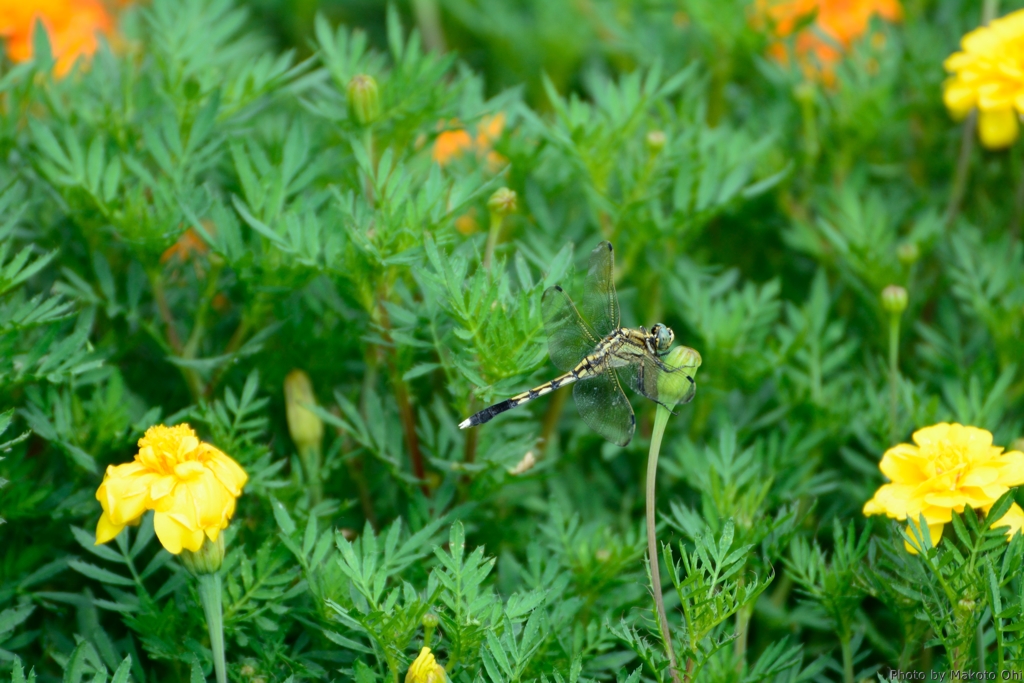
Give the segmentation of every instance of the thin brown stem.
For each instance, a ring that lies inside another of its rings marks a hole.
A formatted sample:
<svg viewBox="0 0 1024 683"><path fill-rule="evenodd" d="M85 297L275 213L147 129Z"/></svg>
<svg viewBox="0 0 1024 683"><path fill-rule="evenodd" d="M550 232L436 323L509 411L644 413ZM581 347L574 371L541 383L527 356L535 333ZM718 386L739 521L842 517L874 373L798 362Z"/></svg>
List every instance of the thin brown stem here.
<svg viewBox="0 0 1024 683"><path fill-rule="evenodd" d="M162 274L157 270L148 272L157 308L164 325L167 343L176 356L183 357L183 346L177 330L174 318L166 297L166 293ZM193 399L197 400L202 394L202 382L195 370L182 366L178 366Z"/></svg>
<svg viewBox="0 0 1024 683"><path fill-rule="evenodd" d="M570 390L564 388L554 392L544 416L541 435L538 441L538 459L543 457L560 417L568 396Z"/></svg>
<svg viewBox="0 0 1024 683"><path fill-rule="evenodd" d="M176 328L173 316L166 298L166 293L162 275L158 272L150 272L150 279L158 311L165 327L165 336L171 348L176 354L180 355L182 351L182 343Z"/></svg>
<svg viewBox="0 0 1024 683"><path fill-rule="evenodd" d="M425 469L423 457L419 447L416 426L415 414L411 404L407 386L400 373L397 365L396 350L390 332L391 328L389 316L385 307L382 305L378 308L382 335L387 345L385 356L391 378L407 448L413 473L421 482L420 487L425 496L429 496L430 491L425 481Z"/></svg>

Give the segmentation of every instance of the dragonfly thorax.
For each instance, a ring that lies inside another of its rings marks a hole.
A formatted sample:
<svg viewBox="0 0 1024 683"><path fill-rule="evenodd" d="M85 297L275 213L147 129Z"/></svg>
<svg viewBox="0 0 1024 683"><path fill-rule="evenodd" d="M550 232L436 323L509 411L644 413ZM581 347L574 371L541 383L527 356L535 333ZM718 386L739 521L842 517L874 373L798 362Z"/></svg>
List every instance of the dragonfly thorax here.
<svg viewBox="0 0 1024 683"><path fill-rule="evenodd" d="M658 355L662 355L666 353L674 342L674 333L672 329L661 323L657 323L651 329L650 333L654 352Z"/></svg>

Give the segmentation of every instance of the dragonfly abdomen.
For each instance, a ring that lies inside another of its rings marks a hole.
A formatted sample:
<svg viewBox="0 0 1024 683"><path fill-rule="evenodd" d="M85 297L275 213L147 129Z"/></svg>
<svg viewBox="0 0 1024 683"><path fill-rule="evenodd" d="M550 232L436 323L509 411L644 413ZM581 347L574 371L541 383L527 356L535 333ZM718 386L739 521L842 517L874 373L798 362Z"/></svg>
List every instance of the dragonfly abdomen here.
<svg viewBox="0 0 1024 683"><path fill-rule="evenodd" d="M459 428L464 429L486 423L498 415L549 393L563 386L573 383L585 377L575 369L574 370L550 381L496 404L483 409L460 423Z"/></svg>

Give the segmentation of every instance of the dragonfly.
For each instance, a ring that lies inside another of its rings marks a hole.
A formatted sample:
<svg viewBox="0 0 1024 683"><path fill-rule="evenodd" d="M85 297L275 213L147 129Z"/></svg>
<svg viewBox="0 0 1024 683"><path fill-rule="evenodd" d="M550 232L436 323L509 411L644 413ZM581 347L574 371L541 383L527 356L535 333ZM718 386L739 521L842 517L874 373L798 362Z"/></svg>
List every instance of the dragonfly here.
<svg viewBox="0 0 1024 683"><path fill-rule="evenodd" d="M550 381L483 409L460 423L459 428L465 429L486 423L497 416L570 384L574 384L573 395L580 415L588 426L609 441L620 446L629 445L635 430L635 414L622 388L623 384L642 396L664 405L659 399L659 380L667 373L683 373L689 384L687 392L678 402L687 404L695 394L694 367L669 367L663 360L674 341L675 335L671 328L659 322L650 328L621 328L619 307L614 284L614 250L610 242L604 241L592 251L580 307L576 305L560 285L549 287L542 297L542 311L551 361L563 374Z"/></svg>

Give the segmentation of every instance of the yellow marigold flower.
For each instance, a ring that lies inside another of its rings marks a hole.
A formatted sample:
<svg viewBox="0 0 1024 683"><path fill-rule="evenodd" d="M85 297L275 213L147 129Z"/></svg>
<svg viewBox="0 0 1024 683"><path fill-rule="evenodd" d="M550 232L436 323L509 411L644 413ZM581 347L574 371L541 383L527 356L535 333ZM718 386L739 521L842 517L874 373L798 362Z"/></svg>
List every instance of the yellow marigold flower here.
<svg viewBox="0 0 1024 683"><path fill-rule="evenodd" d="M196 553L206 537L215 542L234 514L236 501L248 477L244 470L231 458L213 446L201 441L186 423L174 427L154 426L138 442L139 450L133 462L109 467L96 495L104 510L96 529L96 544L106 543L117 536L126 525L137 524L146 511L155 510L154 526L157 537L167 551L177 555L185 549Z"/></svg>
<svg viewBox="0 0 1024 683"><path fill-rule="evenodd" d="M432 151L432 156L439 164L443 166L468 151L474 151L485 158L492 168L500 165L503 160L501 156L491 150L495 141L500 137L505 125L505 114L500 112L494 116L482 118L478 125L475 139L467 130L459 128L442 132L436 139Z"/></svg>
<svg viewBox="0 0 1024 683"><path fill-rule="evenodd" d="M877 16L890 22L899 21L902 17L902 8L899 0L757 0L754 6L754 26L768 23L778 39L769 46L769 55L782 64L788 63L789 57L784 40L800 29L795 38L795 55L807 77L821 80L828 85L834 82L834 67L854 42L866 33L872 17ZM877 47L881 36L873 36L872 45ZM813 25L801 27L810 17L814 17Z"/></svg>
<svg viewBox="0 0 1024 683"><path fill-rule="evenodd" d="M1019 132L1019 117L1024 111L1024 10L1020 10L965 34L961 42L962 51L955 53L945 60L944 66L952 75L946 82L944 88L944 102L954 118L962 119L973 109L978 108L978 130L982 145L991 149L1007 147L1017 139Z"/></svg>
<svg viewBox="0 0 1024 683"><path fill-rule="evenodd" d="M988 511L1000 496L1011 488L1024 483L1024 453L992 445L992 434L983 429L957 424L940 423L917 431L912 435L915 444L899 444L885 452L879 468L892 481L879 488L862 510L865 515L884 514L893 519L907 520L915 525L921 514L925 518L933 545L938 543L945 524L951 521L953 511L962 512L968 504L974 509ZM1009 528L1006 535L1011 536L1024 525L1024 511L1014 502L1009 512L992 526ZM917 550L908 543L907 550L916 554Z"/></svg>
<svg viewBox="0 0 1024 683"><path fill-rule="evenodd" d="M406 683L446 683L448 680L444 669L441 665L437 663L429 647L423 647L418 656L411 665L408 671L405 679Z"/></svg>
<svg viewBox="0 0 1024 683"><path fill-rule="evenodd" d="M98 0L0 0L0 35L5 39L8 55L14 62L23 62L32 58L33 41L32 37L37 21L41 22L47 31L53 56L56 60L55 73L59 76L65 75L80 56L91 56L98 47L98 33L111 34L113 30L113 21L103 3Z"/></svg>

